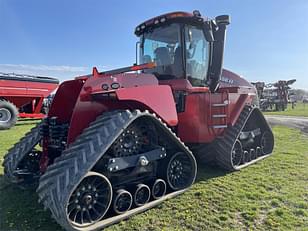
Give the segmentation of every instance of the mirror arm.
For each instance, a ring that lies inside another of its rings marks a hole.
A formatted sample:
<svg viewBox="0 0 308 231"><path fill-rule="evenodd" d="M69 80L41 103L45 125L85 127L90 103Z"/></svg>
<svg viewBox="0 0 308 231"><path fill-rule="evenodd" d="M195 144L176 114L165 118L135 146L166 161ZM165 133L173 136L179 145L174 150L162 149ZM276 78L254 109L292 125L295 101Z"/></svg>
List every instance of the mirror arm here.
<svg viewBox="0 0 308 231"><path fill-rule="evenodd" d="M138 41L136 42L136 46L135 50L136 48L135 53L136 51L135 56L136 54L135 61L135 65L138 65L138 48L140 48L140 43L141 45L140 41ZM139 50L140 52L140 49Z"/></svg>
<svg viewBox="0 0 308 231"><path fill-rule="evenodd" d="M203 25L204 25L203 28L204 28L203 31L207 41L209 42L213 42L214 40L213 30L212 28L211 21L205 21Z"/></svg>

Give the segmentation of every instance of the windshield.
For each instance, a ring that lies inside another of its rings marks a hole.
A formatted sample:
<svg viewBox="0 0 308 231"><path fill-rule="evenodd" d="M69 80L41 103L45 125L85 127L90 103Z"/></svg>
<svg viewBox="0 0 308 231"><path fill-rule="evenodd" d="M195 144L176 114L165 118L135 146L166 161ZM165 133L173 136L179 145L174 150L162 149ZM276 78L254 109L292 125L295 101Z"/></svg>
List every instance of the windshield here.
<svg viewBox="0 0 308 231"><path fill-rule="evenodd" d="M181 40L181 25L176 23L174 23L163 27L159 27L144 33L141 39L141 51L140 62L141 64L146 63L155 62L157 67L143 71L145 72L154 74L160 79L187 78L193 86L204 86L207 74L209 61L209 43L206 39L203 31L201 27L186 25L182 26L184 30L184 35L183 37L184 41Z"/></svg>
<svg viewBox="0 0 308 231"><path fill-rule="evenodd" d="M143 63L155 62L157 66L156 68L147 70L145 72L153 73L158 76L171 76L175 77L180 78L184 76L184 70L182 61L181 40L181 32L179 24L174 23L167 26L154 29L154 30L144 33L142 38L141 45L141 53L140 62Z"/></svg>

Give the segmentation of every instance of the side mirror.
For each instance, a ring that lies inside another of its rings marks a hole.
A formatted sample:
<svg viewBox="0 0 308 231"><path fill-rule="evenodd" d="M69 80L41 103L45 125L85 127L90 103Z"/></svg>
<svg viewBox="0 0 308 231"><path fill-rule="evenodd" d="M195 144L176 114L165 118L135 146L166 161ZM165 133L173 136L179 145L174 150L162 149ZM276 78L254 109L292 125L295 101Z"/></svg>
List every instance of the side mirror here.
<svg viewBox="0 0 308 231"><path fill-rule="evenodd" d="M230 23L230 16L228 15L222 15L215 17L215 20L218 25L229 25Z"/></svg>

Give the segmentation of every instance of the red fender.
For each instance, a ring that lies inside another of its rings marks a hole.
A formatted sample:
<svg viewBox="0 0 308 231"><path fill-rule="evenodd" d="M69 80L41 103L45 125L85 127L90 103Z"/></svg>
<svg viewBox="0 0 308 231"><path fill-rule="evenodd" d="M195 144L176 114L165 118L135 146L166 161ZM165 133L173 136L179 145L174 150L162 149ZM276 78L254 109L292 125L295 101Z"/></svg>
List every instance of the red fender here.
<svg viewBox="0 0 308 231"><path fill-rule="evenodd" d="M126 88L121 88L114 91L116 98L109 98L104 96L105 92L97 93L89 98L87 92L83 89L80 94L79 98L75 105L70 124L70 127L68 135L68 144L72 143L76 138L86 127L100 115L104 112L119 109L126 109L135 110L133 109L148 110L154 113L170 126L176 126L178 122L176 107L171 88L169 86L159 85L145 85L145 86Z"/></svg>
<svg viewBox="0 0 308 231"><path fill-rule="evenodd" d="M177 115L175 102L172 93L170 86L159 85L157 86L146 86L134 88L123 88L116 91L117 96L119 100L131 100L139 102L145 105L151 111L157 114L161 118L170 126L176 126L178 122L178 118Z"/></svg>

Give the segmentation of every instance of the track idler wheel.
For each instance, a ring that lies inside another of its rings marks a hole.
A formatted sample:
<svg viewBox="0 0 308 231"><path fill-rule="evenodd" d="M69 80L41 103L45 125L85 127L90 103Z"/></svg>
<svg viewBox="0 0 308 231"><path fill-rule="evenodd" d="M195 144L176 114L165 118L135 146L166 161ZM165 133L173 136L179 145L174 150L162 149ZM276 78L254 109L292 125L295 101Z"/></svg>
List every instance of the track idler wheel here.
<svg viewBox="0 0 308 231"><path fill-rule="evenodd" d="M158 199L164 196L166 192L166 183L165 181L161 179L157 179L154 183L152 187L152 196L154 199Z"/></svg>
<svg viewBox="0 0 308 231"><path fill-rule="evenodd" d="M131 208L133 200L131 193L126 190L122 189L118 190L113 203L113 210L118 214L122 214L126 212Z"/></svg>
<svg viewBox="0 0 308 231"><path fill-rule="evenodd" d="M102 219L108 210L112 200L112 188L111 184L108 179L104 175L94 172L90 172L86 174L86 175L71 195L67 207L66 206L68 220L72 223L73 226L80 227L84 227L89 226L93 224Z"/></svg>
<svg viewBox="0 0 308 231"><path fill-rule="evenodd" d="M271 153L273 149L274 143L274 138L272 134L270 132L266 131L262 134L261 141L261 151L263 155L266 155Z"/></svg>
<svg viewBox="0 0 308 231"><path fill-rule="evenodd" d="M236 167L240 165L243 159L243 151L241 143L239 140L236 140L236 141L233 146L231 153L232 153L231 157L232 165Z"/></svg>
<svg viewBox="0 0 308 231"><path fill-rule="evenodd" d="M137 207L141 206L147 203L150 199L151 194L150 189L147 185L143 184L138 184L137 188L134 195L134 202Z"/></svg>
<svg viewBox="0 0 308 231"><path fill-rule="evenodd" d="M196 175L196 161L193 156L183 152L179 152L175 154L170 158L167 168L167 182L171 189L175 190L180 190L188 187L194 182Z"/></svg>

